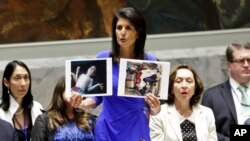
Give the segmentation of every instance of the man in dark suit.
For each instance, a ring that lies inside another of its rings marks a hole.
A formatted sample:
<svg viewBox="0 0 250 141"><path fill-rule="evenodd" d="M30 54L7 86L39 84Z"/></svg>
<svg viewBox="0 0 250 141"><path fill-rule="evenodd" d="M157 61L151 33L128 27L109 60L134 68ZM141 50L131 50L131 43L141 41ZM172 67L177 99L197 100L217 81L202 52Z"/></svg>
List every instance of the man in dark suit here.
<svg viewBox="0 0 250 141"><path fill-rule="evenodd" d="M235 124L244 124L245 120L250 117L250 114L246 112L242 112L242 106L241 102L243 101L241 98L242 95L239 89L239 85L245 85L247 88L246 92L250 98L250 42L237 41L229 45L226 51L227 65L229 73L229 79L225 82L211 88L205 91L202 100L201 104L211 108L214 113L218 138L219 141L229 141L230 133L230 125ZM250 111L250 109L247 110ZM245 107L248 108L250 107Z"/></svg>
<svg viewBox="0 0 250 141"><path fill-rule="evenodd" d="M0 140L3 141L17 141L17 138L15 136L15 131L12 125L6 121L5 121L1 119L0 120L0 130L1 128L0 136Z"/></svg>

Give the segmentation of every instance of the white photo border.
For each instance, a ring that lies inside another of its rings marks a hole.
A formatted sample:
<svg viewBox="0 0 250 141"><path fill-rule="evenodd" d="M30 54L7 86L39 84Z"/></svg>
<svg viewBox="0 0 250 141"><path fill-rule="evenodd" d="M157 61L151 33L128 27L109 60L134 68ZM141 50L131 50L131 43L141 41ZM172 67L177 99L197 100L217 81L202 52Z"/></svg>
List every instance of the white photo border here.
<svg viewBox="0 0 250 141"><path fill-rule="evenodd" d="M142 93L138 94L137 87L136 88L133 86L137 86L137 83L135 82L128 83L128 73L127 66L129 63L142 64L144 63L149 64L157 64L157 66L161 66L161 73L159 76L160 79L158 91L156 96L159 100L160 99L166 100L168 96L169 79L170 69L170 62L156 61L145 60L129 59L121 58L120 61L119 81L118 86L118 96L133 97L139 98L143 98L145 97ZM132 89L131 88L128 92L129 87L128 84L131 84L132 85ZM132 79L135 77L136 77L135 75ZM127 83L127 87L126 85ZM134 83L132 84L131 83Z"/></svg>
<svg viewBox="0 0 250 141"><path fill-rule="evenodd" d="M91 59L87 58L83 58L81 59L77 59L65 60L65 80L66 86L65 91L67 96L68 95L70 97L72 93L71 83L72 77L71 78L72 64L74 62L82 63L86 62L89 63L99 61L105 61L106 63L106 82L106 86L104 86L106 90L106 93L98 93L88 94L80 93L86 97L97 96L111 96L112 94L112 59L110 58L99 58ZM97 70L97 74L98 72L100 70Z"/></svg>

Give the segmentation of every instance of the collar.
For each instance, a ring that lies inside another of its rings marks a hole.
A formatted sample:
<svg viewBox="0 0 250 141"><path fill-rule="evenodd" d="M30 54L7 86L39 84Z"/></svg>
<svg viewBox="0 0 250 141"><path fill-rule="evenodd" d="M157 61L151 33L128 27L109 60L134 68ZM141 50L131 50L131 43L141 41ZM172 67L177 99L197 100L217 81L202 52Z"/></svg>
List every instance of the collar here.
<svg viewBox="0 0 250 141"><path fill-rule="evenodd" d="M231 77L230 76L229 81L231 86L236 92L238 88L241 84L236 81ZM250 86L250 81L246 84L245 84L248 88L249 90Z"/></svg>
<svg viewBox="0 0 250 141"><path fill-rule="evenodd" d="M197 105L193 105L192 108L193 113L191 114L200 115L198 114L202 112L201 108L199 104L195 104ZM174 104L169 105L167 104L163 104L166 105L169 113L174 114L179 111L176 110L176 109Z"/></svg>
<svg viewBox="0 0 250 141"><path fill-rule="evenodd" d="M231 77L229 78L229 82L234 91L238 91L237 90L240 85L240 84Z"/></svg>
<svg viewBox="0 0 250 141"><path fill-rule="evenodd" d="M17 110L19 106L19 105L11 94L10 95L10 105L9 110L12 116L14 115Z"/></svg>

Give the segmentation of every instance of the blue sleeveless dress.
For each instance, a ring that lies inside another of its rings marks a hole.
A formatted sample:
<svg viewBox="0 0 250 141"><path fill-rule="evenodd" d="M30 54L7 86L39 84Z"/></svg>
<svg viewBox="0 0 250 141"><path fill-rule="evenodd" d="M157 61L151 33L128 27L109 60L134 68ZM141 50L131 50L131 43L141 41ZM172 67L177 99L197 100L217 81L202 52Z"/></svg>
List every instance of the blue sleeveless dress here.
<svg viewBox="0 0 250 141"><path fill-rule="evenodd" d="M112 63L113 91L113 95L111 96L95 97L91 97L96 101L97 105L103 103L103 107L95 127L95 141L150 141L149 128L148 123L147 116L144 109L145 104L145 100L143 98L139 98L121 97L117 96L118 82L119 68L119 64ZM110 54L110 51L101 51L97 56L97 58L108 58ZM157 60L153 55L147 54L147 60Z"/></svg>

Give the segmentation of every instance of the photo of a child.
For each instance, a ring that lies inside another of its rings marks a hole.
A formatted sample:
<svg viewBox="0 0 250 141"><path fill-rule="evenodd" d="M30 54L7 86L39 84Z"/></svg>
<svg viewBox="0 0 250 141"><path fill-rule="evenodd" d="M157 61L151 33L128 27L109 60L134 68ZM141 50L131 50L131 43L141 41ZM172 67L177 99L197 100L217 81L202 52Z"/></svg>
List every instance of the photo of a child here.
<svg viewBox="0 0 250 141"><path fill-rule="evenodd" d="M112 84L112 82L107 82L110 76L110 72L112 71L109 66L112 60L108 59L83 59L81 60L67 60L66 63L66 89L68 92L72 91L77 92L83 95L93 95L91 96L100 95L112 95L111 91L108 86Z"/></svg>

